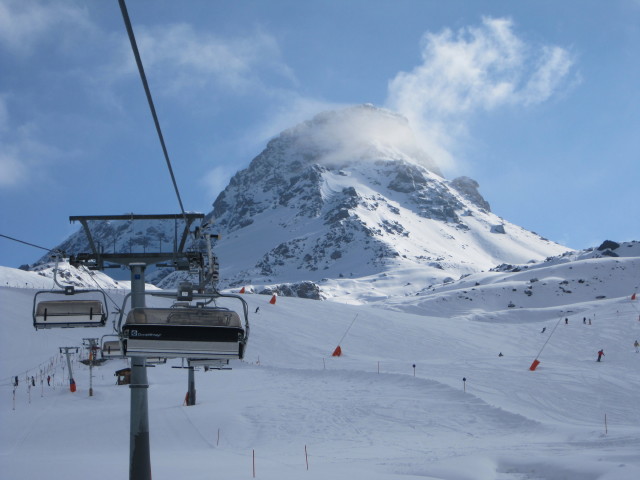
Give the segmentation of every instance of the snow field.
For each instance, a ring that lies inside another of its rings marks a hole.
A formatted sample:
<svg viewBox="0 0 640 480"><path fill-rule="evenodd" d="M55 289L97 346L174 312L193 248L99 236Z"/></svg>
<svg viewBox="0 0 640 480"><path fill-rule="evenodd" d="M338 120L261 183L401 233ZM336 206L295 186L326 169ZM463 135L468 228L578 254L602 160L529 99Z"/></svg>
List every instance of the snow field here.
<svg viewBox="0 0 640 480"><path fill-rule="evenodd" d="M637 404L640 356L632 349L633 336L638 330L632 318L619 313L625 301L605 303L596 313L591 327L571 316L569 325L560 324L540 356L541 364L534 373L527 369L547 338L539 331L546 325L548 335L559 320L555 310L523 322L479 322L464 318L428 317L370 307L278 297L275 305L269 305L270 296L245 295L251 311L251 335L245 362L237 362L231 371L196 372L197 406L182 407L188 377L178 361L148 369L152 468L154 479L252 478L252 453L256 455L256 478L275 479L323 478L520 479L632 479L640 473L640 414ZM65 384L46 390L43 398L37 386L28 405L23 382L17 390L16 410L12 410L12 388L4 381L18 371L32 368L56 354L58 345L81 345L81 338L110 333L110 329L34 331L31 322L32 290L0 289L5 332L12 331L12 339L2 335L0 460L7 479L46 478L63 471L65 478L85 478L91 471L126 479L129 448L129 388L115 385L114 371L127 363L113 360L94 368L94 397L88 397L88 366L76 365L77 393L71 394ZM353 325L341 344L342 358L329 356L353 321ZM605 361L595 363L595 352L604 347ZM309 471L305 465L304 447L308 449ZM605 434L604 413L609 423Z"/></svg>

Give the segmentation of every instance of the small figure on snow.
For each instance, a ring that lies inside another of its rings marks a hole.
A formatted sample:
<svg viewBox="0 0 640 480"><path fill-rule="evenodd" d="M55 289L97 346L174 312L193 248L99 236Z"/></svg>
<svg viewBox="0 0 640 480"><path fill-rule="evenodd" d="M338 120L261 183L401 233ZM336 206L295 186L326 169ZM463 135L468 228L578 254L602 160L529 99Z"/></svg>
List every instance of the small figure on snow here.
<svg viewBox="0 0 640 480"><path fill-rule="evenodd" d="M568 318L565 318L565 325L569 324L568 323Z"/></svg>
<svg viewBox="0 0 640 480"><path fill-rule="evenodd" d="M35 386L35 380L34 376L31 376L31 380L32 386L36 387Z"/></svg>
<svg viewBox="0 0 640 480"><path fill-rule="evenodd" d="M583 317L583 324L586 324L586 317Z"/></svg>
<svg viewBox="0 0 640 480"><path fill-rule="evenodd" d="M503 356L502 352L500 352L498 356L501 357Z"/></svg>
<svg viewBox="0 0 640 480"><path fill-rule="evenodd" d="M634 345L636 353L638 353L640 350L640 344L637 339L634 343Z"/></svg>
<svg viewBox="0 0 640 480"><path fill-rule="evenodd" d="M598 350L598 355L597 362L600 362L601 361L601 357L605 355L603 351L603 350L602 348L599 352Z"/></svg>
<svg viewBox="0 0 640 480"><path fill-rule="evenodd" d="M47 376L47 381L49 387L50 385L51 376Z"/></svg>
<svg viewBox="0 0 640 480"><path fill-rule="evenodd" d="M546 327L543 327L542 331L540 332L543 333L546 331Z"/></svg>
<svg viewBox="0 0 640 480"><path fill-rule="evenodd" d="M254 313L256 313L256 315L259 311L259 307L257 307Z"/></svg>
<svg viewBox="0 0 640 480"><path fill-rule="evenodd" d="M19 380L18 376L15 376L14 381L14 385L16 388L19 384Z"/></svg>

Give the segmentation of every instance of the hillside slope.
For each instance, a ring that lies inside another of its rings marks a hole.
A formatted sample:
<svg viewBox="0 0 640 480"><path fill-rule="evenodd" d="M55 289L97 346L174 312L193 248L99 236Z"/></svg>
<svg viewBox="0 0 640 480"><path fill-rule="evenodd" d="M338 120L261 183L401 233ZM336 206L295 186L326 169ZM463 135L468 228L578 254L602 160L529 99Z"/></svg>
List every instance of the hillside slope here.
<svg viewBox="0 0 640 480"><path fill-rule="evenodd" d="M256 463L256 479L340 478L479 480L561 479L574 480L631 480L640 476L640 411L637 407L637 392L640 387L640 353L634 352L633 339L640 339L639 300L630 300L629 281L638 270L635 256L558 262L534 272L547 286L522 297L535 302L526 308L505 308L501 283L520 285L522 272L497 272L480 299L465 300L454 283L429 292L429 304L415 304L416 296L370 307L281 297L272 305L268 295L245 295L251 310L252 333L245 361L233 363L233 371L196 372L198 405L182 407L188 379L178 360L149 369L149 403L153 478L163 480L186 476L196 480L210 479L213 472L226 478L252 478L252 458ZM12 479L47 478L51 471L62 472L70 480L85 478L88 471L122 479L128 470L129 388L114 385L113 371L126 365L124 361L110 361L94 370L94 397L88 397L89 369L74 361L77 393L69 393L57 347L79 345L84 337L111 333L111 328L34 331L30 319L34 290L2 287L0 291L3 325L0 340L0 461L3 474ZM560 296L554 279L576 270L577 276L610 289L606 299L593 299L589 288ZM40 382L40 372L54 375L54 388ZM571 309L568 325L559 324L559 312ZM0 270L2 284L11 283L11 269ZM20 375L13 408L11 378ZM604 362L594 362L597 350L605 349ZM537 355L541 363L533 373L528 367ZM339 341L344 356L330 357ZM425 312L440 304L448 306L426 316ZM109 293L118 301L124 292L115 290ZM27 386L31 375L37 379L35 389ZM593 320L591 325L582 324L583 315Z"/></svg>

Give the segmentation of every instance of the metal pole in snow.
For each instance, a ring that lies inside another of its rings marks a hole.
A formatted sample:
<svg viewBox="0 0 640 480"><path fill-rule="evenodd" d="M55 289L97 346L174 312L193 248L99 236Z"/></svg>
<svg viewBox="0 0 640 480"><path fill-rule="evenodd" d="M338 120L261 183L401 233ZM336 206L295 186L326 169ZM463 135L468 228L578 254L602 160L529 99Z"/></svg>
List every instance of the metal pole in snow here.
<svg viewBox="0 0 640 480"><path fill-rule="evenodd" d="M338 346L342 344L342 342L352 327L358 316L358 314L356 314L350 325L346 331L345 332L343 336L337 344Z"/></svg>
<svg viewBox="0 0 640 480"><path fill-rule="evenodd" d="M195 381L194 368L191 364L188 367L188 397L187 406L192 406L196 404L196 396Z"/></svg>
<svg viewBox="0 0 640 480"><path fill-rule="evenodd" d="M150 448L149 443L148 394L148 384L146 364L146 357L131 357L130 412L130 457L129 480L151 480ZM131 308L145 308L145 287L144 272L146 267L145 263L133 263L129 265L131 270Z"/></svg>
<svg viewBox="0 0 640 480"><path fill-rule="evenodd" d="M560 323L562 319L562 313L561 311L560 317L557 322L549 336L538 353L535 358L537 360L540 355L552 336L555 331L557 327Z"/></svg>

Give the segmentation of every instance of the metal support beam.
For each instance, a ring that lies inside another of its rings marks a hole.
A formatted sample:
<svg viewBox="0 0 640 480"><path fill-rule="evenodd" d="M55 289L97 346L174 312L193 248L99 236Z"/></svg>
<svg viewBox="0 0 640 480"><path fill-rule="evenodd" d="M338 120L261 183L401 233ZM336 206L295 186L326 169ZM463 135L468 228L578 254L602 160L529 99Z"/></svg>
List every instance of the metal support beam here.
<svg viewBox="0 0 640 480"><path fill-rule="evenodd" d="M130 390L131 394L130 411L130 461L129 480L151 480L151 469L149 435L148 402L148 383L145 357L131 357L131 379ZM144 272L147 265L140 263L133 263L129 265L131 270L131 302L132 308L145 307L145 285Z"/></svg>
<svg viewBox="0 0 640 480"><path fill-rule="evenodd" d="M189 364L188 371L188 387L187 402L187 406L192 406L196 404L196 397L195 380L194 367Z"/></svg>

